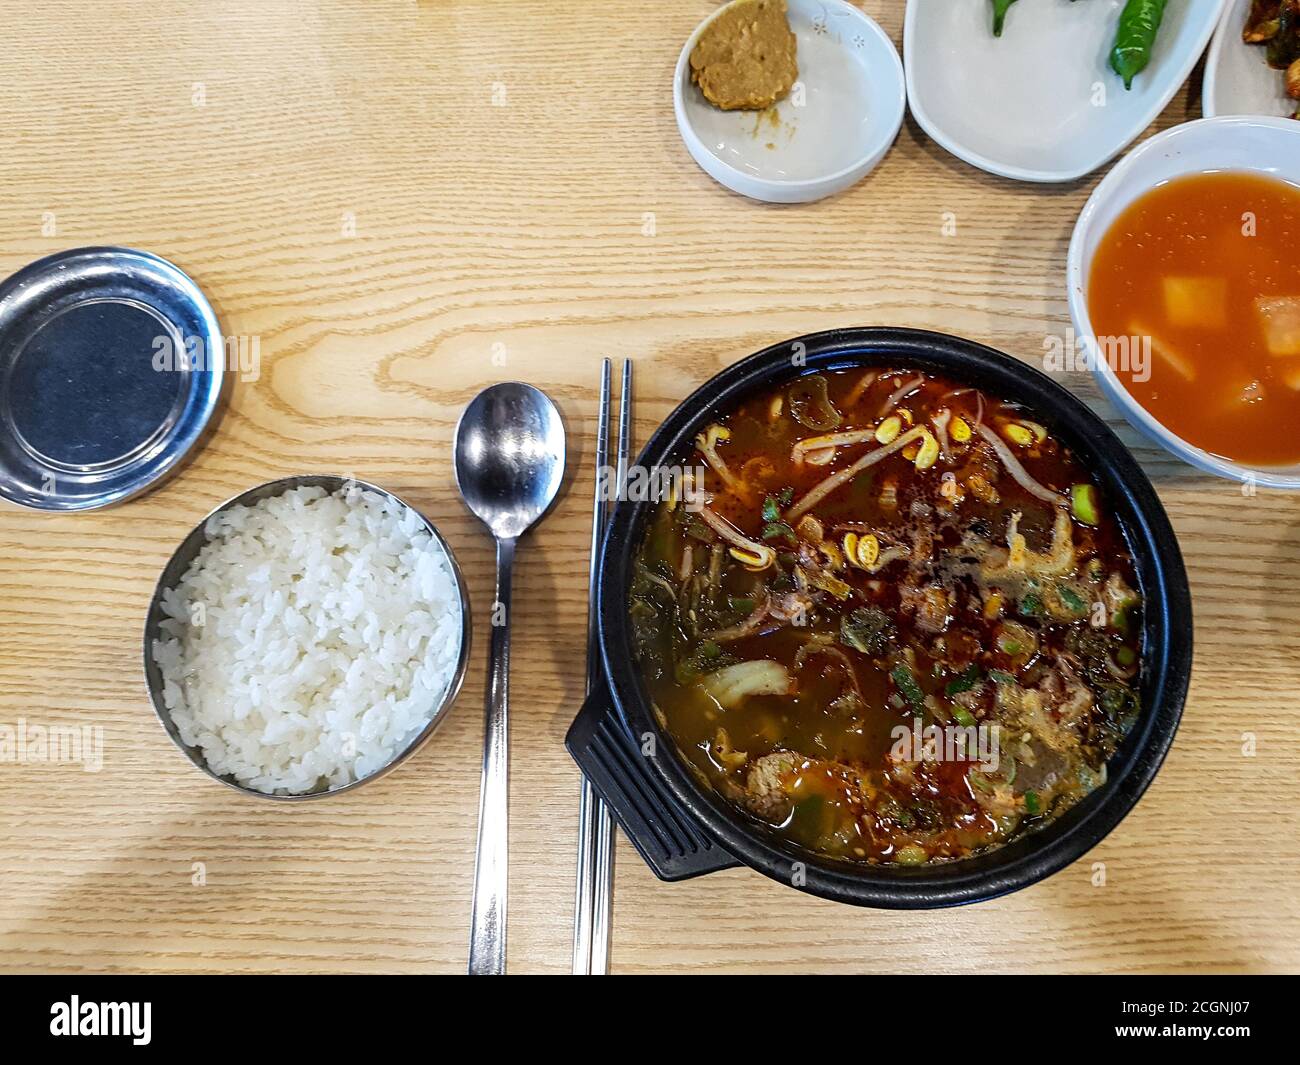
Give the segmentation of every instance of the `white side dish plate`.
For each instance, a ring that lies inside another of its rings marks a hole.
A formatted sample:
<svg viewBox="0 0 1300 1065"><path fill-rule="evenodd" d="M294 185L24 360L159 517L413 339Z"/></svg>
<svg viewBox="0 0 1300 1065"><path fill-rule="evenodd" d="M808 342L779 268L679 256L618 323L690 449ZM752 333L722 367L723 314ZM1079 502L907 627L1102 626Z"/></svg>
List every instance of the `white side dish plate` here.
<svg viewBox="0 0 1300 1065"><path fill-rule="evenodd" d="M909 104L917 121L936 142L959 158L989 172L1022 181L1061 182L1079 179L1114 158L1155 120L1188 77L1213 34L1226 0L1170 0L1149 66L1135 80L1129 92L1108 64L1124 0L1022 0L1011 7L1002 37L992 34L992 5L986 0L908 0L903 49Z"/></svg>
<svg viewBox="0 0 1300 1065"><path fill-rule="evenodd" d="M1246 44L1241 38L1252 0L1230 0L1214 37L1206 64L1203 86L1203 111L1206 118L1227 115L1255 115L1285 117L1293 114L1299 104L1286 96L1282 72L1268 66L1264 46Z"/></svg>
<svg viewBox="0 0 1300 1065"><path fill-rule="evenodd" d="M691 35L680 54L674 77L674 106L679 131L692 158L714 179L733 191L758 200L780 203L810 202L853 186L882 159L897 137L907 106L902 63L891 40L874 21L843 0L787 0L789 25L797 40L798 81L790 94L767 111L723 111L710 104L690 79L690 55L704 30L728 5L717 8Z"/></svg>

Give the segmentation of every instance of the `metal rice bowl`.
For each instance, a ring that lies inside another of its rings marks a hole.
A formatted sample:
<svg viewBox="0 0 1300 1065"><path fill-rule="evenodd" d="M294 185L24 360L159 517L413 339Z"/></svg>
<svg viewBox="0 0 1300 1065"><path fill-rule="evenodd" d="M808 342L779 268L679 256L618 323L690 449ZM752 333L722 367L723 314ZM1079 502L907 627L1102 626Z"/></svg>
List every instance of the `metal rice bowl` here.
<svg viewBox="0 0 1300 1065"><path fill-rule="evenodd" d="M146 686L154 710L166 733L192 764L214 780L247 796L286 802L298 802L346 793L386 774L421 748L447 715L462 686L470 651L471 632L470 605L462 574L449 544L423 514L399 497L369 482L332 475L299 475L274 480L247 490L219 505L201 519L176 548L157 581L146 618L143 636L143 663ZM379 769L344 786L296 794L270 794L244 785L227 776L220 776L210 768L201 750L184 743L163 698L163 677L152 650L154 641L162 636L160 624L166 617L161 605L164 591L175 587L208 540L205 528L210 518L237 507L247 506L300 487L319 487L332 494L345 486L354 486L392 501L416 515L446 555L460 605L462 624L460 652L452 678L428 724L416 737Z"/></svg>

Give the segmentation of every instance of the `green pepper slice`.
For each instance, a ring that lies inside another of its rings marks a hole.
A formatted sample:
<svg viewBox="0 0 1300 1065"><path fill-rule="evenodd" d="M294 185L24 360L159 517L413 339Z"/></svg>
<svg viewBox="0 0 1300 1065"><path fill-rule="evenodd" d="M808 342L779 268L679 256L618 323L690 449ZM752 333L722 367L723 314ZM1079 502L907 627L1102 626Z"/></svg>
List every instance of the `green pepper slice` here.
<svg viewBox="0 0 1300 1065"><path fill-rule="evenodd" d="M1000 37L1003 31L1007 13L1016 0L992 0L993 12L993 33L995 37Z"/></svg>
<svg viewBox="0 0 1300 1065"><path fill-rule="evenodd" d="M1120 16L1115 42L1110 58L1112 69L1123 78L1126 90L1131 89L1133 78L1148 66L1167 4L1167 0L1129 0Z"/></svg>

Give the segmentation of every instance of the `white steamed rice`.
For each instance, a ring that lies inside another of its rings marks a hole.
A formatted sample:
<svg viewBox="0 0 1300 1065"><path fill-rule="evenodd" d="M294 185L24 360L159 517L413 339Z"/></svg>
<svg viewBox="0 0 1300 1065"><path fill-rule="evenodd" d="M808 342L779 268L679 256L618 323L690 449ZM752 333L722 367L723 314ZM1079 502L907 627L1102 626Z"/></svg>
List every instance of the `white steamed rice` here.
<svg viewBox="0 0 1300 1065"><path fill-rule="evenodd" d="M462 647L462 611L449 558L413 511L353 485L339 494L308 486L213 516L204 528L209 538L176 587L163 592L162 638L153 642L153 654L163 676L163 699L185 744L199 748L211 770L263 793L294 794L337 788L375 772L408 746L428 724L453 679Z"/></svg>

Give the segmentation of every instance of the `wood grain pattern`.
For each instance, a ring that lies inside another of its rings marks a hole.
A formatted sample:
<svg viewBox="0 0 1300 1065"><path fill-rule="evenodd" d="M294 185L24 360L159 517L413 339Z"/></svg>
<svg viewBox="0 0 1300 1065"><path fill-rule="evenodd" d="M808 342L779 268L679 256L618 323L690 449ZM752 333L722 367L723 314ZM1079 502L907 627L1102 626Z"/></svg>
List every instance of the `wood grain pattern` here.
<svg viewBox="0 0 1300 1065"><path fill-rule="evenodd" d="M560 742L582 692L589 497L598 359L607 355L637 360L639 438L714 370L778 339L837 325L884 323L938 328L981 340L1033 361L1068 324L1063 281L1070 228L1094 181L1044 189L997 180L948 157L909 122L881 167L851 192L819 204L783 209L750 203L719 188L686 156L671 116L671 74L679 48L710 3L340 0L45 4L40 11L8 0L0 107L9 140L0 162L0 271L68 246L120 243L163 253L192 273L212 298L227 333L261 337L261 378L239 385L212 441L180 476L129 506L76 517L0 511L0 720L102 725L106 760L99 774L68 765L0 765L0 967L9 971L459 971L466 961L491 561L489 542L456 500L448 448L457 412L481 385L512 377L539 384L559 402L574 457L566 497L519 554L514 645L510 969L568 971L578 777ZM865 912L804 897L744 870L663 886L620 842L613 951L615 971L1251 971L1300 968L1300 760L1293 727L1300 668L1300 499L1203 478L1139 442L1082 375L1067 381L1115 426L1153 476L1183 543L1196 597L1196 675L1179 738L1153 789L1127 820L1085 859L1030 891L954 913ZM203 779L169 744L144 697L140 632L153 582L175 544L210 506L251 485L292 472L348 472L393 489L424 510L447 535L467 573L480 622L471 674L458 707L430 746L395 774L337 800L287 808L243 799ZM900 41L902 0L869 0L861 5ZM1183 92L1157 126L1197 117L1200 104ZM1092 886L1094 862L1105 862L1106 886ZM943 211L956 216L956 235L942 235Z"/></svg>

